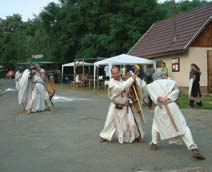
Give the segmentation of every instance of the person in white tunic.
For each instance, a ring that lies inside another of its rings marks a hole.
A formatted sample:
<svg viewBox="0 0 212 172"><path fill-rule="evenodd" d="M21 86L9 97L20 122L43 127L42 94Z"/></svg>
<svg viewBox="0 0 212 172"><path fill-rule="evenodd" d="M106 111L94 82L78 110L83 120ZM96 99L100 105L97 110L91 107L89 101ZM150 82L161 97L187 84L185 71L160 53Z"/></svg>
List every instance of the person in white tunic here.
<svg viewBox="0 0 212 172"><path fill-rule="evenodd" d="M20 81L23 73L23 69L20 67L19 67L15 74L15 81L16 89L19 90L20 88Z"/></svg>
<svg viewBox="0 0 212 172"><path fill-rule="evenodd" d="M33 64L29 69L25 69L20 80L19 84L18 101L19 104L23 104L24 108L25 111L29 111L30 109L30 101L32 97L32 72L31 72L34 68Z"/></svg>
<svg viewBox="0 0 212 172"><path fill-rule="evenodd" d="M38 71L35 70L33 74L33 79L32 77L33 84L32 99L31 97L30 104L30 111L29 109L28 113L33 112L40 112L45 110L46 109L45 100L45 90L44 83L43 79L41 75Z"/></svg>
<svg viewBox="0 0 212 172"><path fill-rule="evenodd" d="M53 111L53 107L50 99L50 95L49 95L47 87L48 87L47 85L48 77L48 73L47 75L45 69L44 69L38 64L34 65L36 66L36 69L39 74L39 76L43 79L45 90L45 101L46 109L49 111Z"/></svg>
<svg viewBox="0 0 212 172"><path fill-rule="evenodd" d="M48 93L45 87L44 78L45 80L45 71L41 69L39 65L37 63L35 70L32 71L33 75L32 79L33 85L32 97L30 101L30 108L27 112L27 113L36 112L41 112L47 109L50 111L52 111L51 106L49 100Z"/></svg>
<svg viewBox="0 0 212 172"><path fill-rule="evenodd" d="M146 86L148 92L152 100L156 106L154 111L154 115L152 127L152 140L150 144L150 149L157 150L157 146L159 139L159 135L161 140L165 140L168 139L170 143L179 143L182 139L190 151L191 149L193 157L200 159L205 159L203 155L199 151L197 146L194 142L190 128L188 127L185 119L181 111L175 101L178 97L179 93L179 89L176 85L176 83L174 80L162 79L162 73L154 73L153 78L154 82Z"/></svg>
<svg viewBox="0 0 212 172"><path fill-rule="evenodd" d="M129 107L128 100L128 94L130 86L132 85L136 78L136 75L131 75L133 76L128 79L129 80L123 81L120 77L119 69L115 66L113 66L111 72L112 70L112 77L113 77L110 81L108 91L109 97L111 101L109 108L105 125L102 131L101 131L99 140L100 142L105 141L111 141L114 134L115 132L117 136L120 144L125 143L123 142L131 143L139 136L138 134L138 130L135 123L131 108Z"/></svg>

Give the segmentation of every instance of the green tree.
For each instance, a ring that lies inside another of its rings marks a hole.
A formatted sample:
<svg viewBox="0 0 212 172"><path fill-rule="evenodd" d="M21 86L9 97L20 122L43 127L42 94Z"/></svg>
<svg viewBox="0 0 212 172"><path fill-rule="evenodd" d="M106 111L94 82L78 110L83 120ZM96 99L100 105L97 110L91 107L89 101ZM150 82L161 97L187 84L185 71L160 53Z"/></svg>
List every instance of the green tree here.
<svg viewBox="0 0 212 172"><path fill-rule="evenodd" d="M4 63L12 63L17 61L18 60L18 56L22 54L19 53L21 52L20 49L22 49L22 45L20 40L22 40L21 35L22 34L21 31L23 28L23 23L20 15L16 14L12 15L14 16L8 16L5 21L1 19L0 22L1 37L0 42L0 54L1 62Z"/></svg>
<svg viewBox="0 0 212 172"><path fill-rule="evenodd" d="M192 9L208 3L206 0L194 0L192 1L186 0L173 3L175 2L172 0L168 1L163 2L165 3L160 4L160 8L165 11L166 11L166 18L171 17L179 13L185 12L190 10Z"/></svg>
<svg viewBox="0 0 212 172"><path fill-rule="evenodd" d="M173 1L166 1L163 3L159 3L155 0L72 0L59 0L58 4L52 2L45 7L35 19L23 22L20 15L16 14L8 17L4 20L0 18L0 63L11 63L25 61L30 58L33 54L47 54L51 56L55 56L58 60L66 62L71 61L76 58L87 58L108 57L122 53L127 53L129 50L135 43L147 30L154 22L164 19L185 11L189 10L207 3L206 1L197 0L189 1L181 1L174 4Z"/></svg>

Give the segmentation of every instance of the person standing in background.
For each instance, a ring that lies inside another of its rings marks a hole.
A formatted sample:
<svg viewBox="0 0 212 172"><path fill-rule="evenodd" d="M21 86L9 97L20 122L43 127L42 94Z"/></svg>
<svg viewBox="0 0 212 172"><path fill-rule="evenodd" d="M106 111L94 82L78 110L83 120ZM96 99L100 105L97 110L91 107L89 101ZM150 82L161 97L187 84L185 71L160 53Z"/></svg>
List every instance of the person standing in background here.
<svg viewBox="0 0 212 172"><path fill-rule="evenodd" d="M23 72L23 67L18 67L18 69L15 74L15 79L16 89L19 90L20 88L20 80L22 76Z"/></svg>
<svg viewBox="0 0 212 172"><path fill-rule="evenodd" d="M200 79L200 74L201 76L200 68L195 64L191 64L191 69L189 77L190 81L189 88L189 100L190 98L189 103L190 107L194 107L194 103L195 103L199 106L202 106L201 96L200 83L199 85Z"/></svg>
<svg viewBox="0 0 212 172"><path fill-rule="evenodd" d="M166 67L166 63L164 62L162 62L162 66L160 72L164 74L168 74L168 68Z"/></svg>

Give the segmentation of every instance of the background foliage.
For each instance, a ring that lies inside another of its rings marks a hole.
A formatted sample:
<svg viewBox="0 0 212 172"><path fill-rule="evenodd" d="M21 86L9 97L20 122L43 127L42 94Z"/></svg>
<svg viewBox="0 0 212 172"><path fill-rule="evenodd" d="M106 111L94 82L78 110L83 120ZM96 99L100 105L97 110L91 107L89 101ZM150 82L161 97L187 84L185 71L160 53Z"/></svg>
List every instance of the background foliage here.
<svg viewBox="0 0 212 172"><path fill-rule="evenodd" d="M14 14L8 17L4 20L0 18L0 63L5 64L21 62L25 61L30 58L33 54L48 54L55 57L63 62L69 62L76 58L85 58L108 57L122 53L126 53L154 22L158 21L202 5L208 3L207 1L194 0L192 1L181 1L175 4L171 1L166 1L163 3L159 3L155 0L72 0L60 0L58 4L54 3L49 3L40 14L33 19L26 22L24 22L19 14Z"/></svg>

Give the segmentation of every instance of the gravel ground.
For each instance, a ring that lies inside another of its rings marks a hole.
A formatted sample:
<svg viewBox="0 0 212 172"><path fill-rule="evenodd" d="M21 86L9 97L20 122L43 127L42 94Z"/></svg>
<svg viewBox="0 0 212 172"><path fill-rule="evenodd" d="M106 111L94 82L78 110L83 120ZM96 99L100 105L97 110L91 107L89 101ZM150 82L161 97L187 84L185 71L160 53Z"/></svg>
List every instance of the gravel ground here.
<svg viewBox="0 0 212 172"><path fill-rule="evenodd" d="M212 149L210 148L212 139L212 116L211 111L205 110L200 110L184 109L182 110L192 131L194 139L207 160L201 161L194 159L184 145L170 145L165 142L160 142L158 151L153 152L148 149L148 144L151 138L151 126L153 115L153 111L144 109L147 124L145 126L145 137L146 143L142 144L136 142L132 144L118 144L115 136L112 143L99 143L97 139L100 131L103 127L110 102L106 96L102 96L97 94L92 91L88 92L81 92L76 90L66 89L58 89L54 100L55 108L54 112L33 113L29 115L23 112L23 107L17 104L17 91L14 90L14 80L0 80L0 87L9 88L0 98L0 171L3 172L94 172L126 172L149 171L154 172L188 168L203 167L206 171L211 172L212 168L211 162L212 158Z"/></svg>

